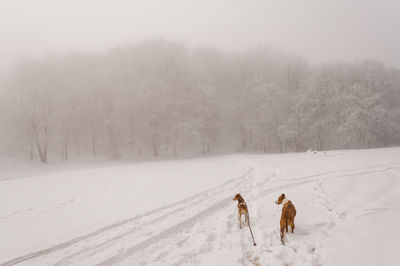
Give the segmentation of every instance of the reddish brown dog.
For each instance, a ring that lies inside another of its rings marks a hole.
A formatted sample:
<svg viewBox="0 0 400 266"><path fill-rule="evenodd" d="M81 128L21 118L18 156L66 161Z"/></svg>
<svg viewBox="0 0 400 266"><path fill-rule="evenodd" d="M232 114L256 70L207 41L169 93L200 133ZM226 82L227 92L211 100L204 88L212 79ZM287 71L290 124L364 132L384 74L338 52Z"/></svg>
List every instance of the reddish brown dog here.
<svg viewBox="0 0 400 266"><path fill-rule="evenodd" d="M295 224L294 223L294 219L296 215L296 210L292 202L286 198L285 194L281 194L281 195L275 203L279 205L279 203L283 205L281 217L280 222L280 233L281 241L283 244L284 235L284 231L285 229L287 233L288 231L288 226L290 226L292 230L292 233L294 233Z"/></svg>
<svg viewBox="0 0 400 266"><path fill-rule="evenodd" d="M237 193L233 199L235 202L237 199L238 203L238 214L239 224L240 228L242 228L242 224L241 217L243 213L245 216L245 222L249 227L253 242L253 245L256 246L250 224L248 208L246 203L242 196L241 197L240 192L238 195Z"/></svg>
<svg viewBox="0 0 400 266"><path fill-rule="evenodd" d="M238 201L238 213L239 225L241 229L242 227L242 220L241 218L244 213L245 219L245 223L248 224L249 218L248 210L247 205L245 201L241 195L240 196L240 192L238 195L237 193L233 199L234 201Z"/></svg>

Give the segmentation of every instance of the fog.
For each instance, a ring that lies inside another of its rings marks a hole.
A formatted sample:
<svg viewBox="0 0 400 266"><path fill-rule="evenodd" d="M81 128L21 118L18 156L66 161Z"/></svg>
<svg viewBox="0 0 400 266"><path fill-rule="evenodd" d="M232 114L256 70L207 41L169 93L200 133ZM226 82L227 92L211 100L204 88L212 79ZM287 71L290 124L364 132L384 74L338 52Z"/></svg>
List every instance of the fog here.
<svg viewBox="0 0 400 266"><path fill-rule="evenodd" d="M302 152L310 149L317 150L384 147L400 144L400 55L399 16L400 4L396 1L289 1L129 1L53 1L2 1L0 8L1 56L0 97L0 156L12 156L45 163L59 159L68 160L90 156L102 156L115 159L126 157L144 158L164 156L194 156L218 153L247 152Z"/></svg>
<svg viewBox="0 0 400 266"><path fill-rule="evenodd" d="M400 17L397 13L400 9L400 2L395 0L354 0L350 1L342 0L331 1L309 0L298 1L282 0L258 0L246 1L230 0L204 1L176 0L118 0L114 1L102 0L38 0L34 1L0 0L0 31L1 35L0 64L0 72L4 72L16 62L28 57L35 58L77 50L86 51L103 51L109 48L141 40L145 38L163 37L192 46L216 46L226 50L244 50L259 46L266 46L296 54L301 55L314 62L337 60L351 61L356 60L373 59L395 66L400 66Z"/></svg>

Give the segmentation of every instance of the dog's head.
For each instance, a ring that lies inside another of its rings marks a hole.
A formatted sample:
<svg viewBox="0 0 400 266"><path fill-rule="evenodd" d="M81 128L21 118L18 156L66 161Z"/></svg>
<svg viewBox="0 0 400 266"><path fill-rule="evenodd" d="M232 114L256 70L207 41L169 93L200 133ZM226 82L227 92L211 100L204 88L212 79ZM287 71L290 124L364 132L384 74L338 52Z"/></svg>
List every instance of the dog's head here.
<svg viewBox="0 0 400 266"><path fill-rule="evenodd" d="M235 200L239 200L243 198L242 197L239 192L238 195L237 193L233 199L235 202Z"/></svg>
<svg viewBox="0 0 400 266"><path fill-rule="evenodd" d="M285 194L281 194L278 199L278 200L274 202L279 205L279 204L283 203L282 202L285 198Z"/></svg>

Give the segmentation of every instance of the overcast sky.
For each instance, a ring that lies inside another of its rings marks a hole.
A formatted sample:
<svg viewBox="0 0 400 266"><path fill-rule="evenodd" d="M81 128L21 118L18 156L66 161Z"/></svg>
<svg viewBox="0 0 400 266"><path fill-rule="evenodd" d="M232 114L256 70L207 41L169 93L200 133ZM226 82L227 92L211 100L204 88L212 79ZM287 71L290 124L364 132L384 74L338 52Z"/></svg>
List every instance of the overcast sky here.
<svg viewBox="0 0 400 266"><path fill-rule="evenodd" d="M125 44L147 38L160 37L183 42L189 46L210 45L232 50L248 49L259 45L263 45L301 55L315 62L337 60L345 60L376 59L400 68L400 0L233 0L35 0L0 0L0 71L6 70L18 60L28 57L32 58L78 50L89 51L102 51L113 46Z"/></svg>

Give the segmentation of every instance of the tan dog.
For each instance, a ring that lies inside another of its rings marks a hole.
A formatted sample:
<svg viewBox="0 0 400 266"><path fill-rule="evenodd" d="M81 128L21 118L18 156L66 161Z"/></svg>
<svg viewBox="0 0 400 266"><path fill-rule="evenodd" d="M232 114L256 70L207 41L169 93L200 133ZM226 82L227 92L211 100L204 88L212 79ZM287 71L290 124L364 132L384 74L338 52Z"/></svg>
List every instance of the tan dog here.
<svg viewBox="0 0 400 266"><path fill-rule="evenodd" d="M279 203L283 205L281 217L280 222L280 235L282 244L284 244L284 231L285 229L287 233L288 231L288 226L290 226L292 230L292 233L294 233L295 224L294 223L294 219L296 215L296 210L292 202L286 198L285 194L281 194L281 195L275 203L279 205Z"/></svg>
<svg viewBox="0 0 400 266"><path fill-rule="evenodd" d="M249 215L247 205L245 201L241 195L240 194L235 194L237 195L233 198L234 202L236 199L238 202L238 216L240 227L241 228L242 228L242 224L241 217L243 213L245 216L245 221L246 223L249 227L250 231L253 241L253 245L256 246L256 245L250 224L249 217Z"/></svg>

